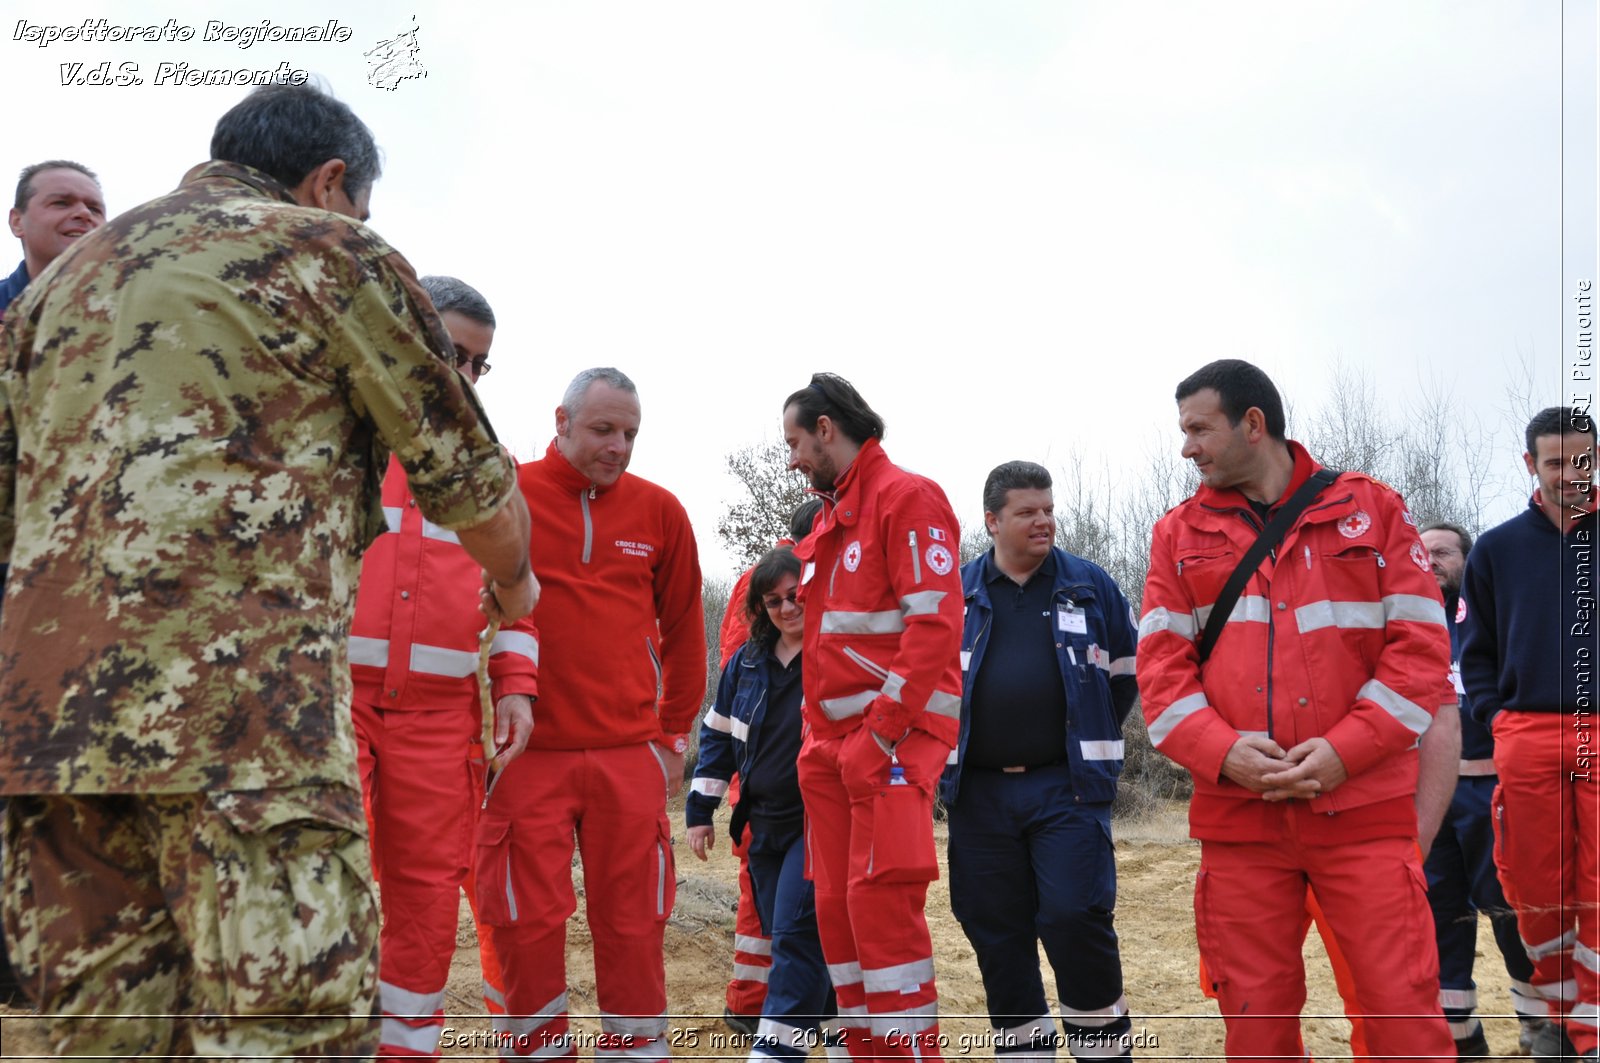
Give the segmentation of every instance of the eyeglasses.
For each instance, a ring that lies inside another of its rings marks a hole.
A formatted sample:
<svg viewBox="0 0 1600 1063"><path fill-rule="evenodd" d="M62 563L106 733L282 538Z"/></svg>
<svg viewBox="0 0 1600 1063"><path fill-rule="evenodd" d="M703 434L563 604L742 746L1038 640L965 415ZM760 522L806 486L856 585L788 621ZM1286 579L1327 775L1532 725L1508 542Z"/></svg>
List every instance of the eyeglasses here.
<svg viewBox="0 0 1600 1063"><path fill-rule="evenodd" d="M470 366L474 377L478 377L489 374L491 367L486 354L475 358L458 351L455 360L455 366L458 370Z"/></svg>
<svg viewBox="0 0 1600 1063"><path fill-rule="evenodd" d="M785 603L798 606L798 591L794 591L785 596L772 595L763 597L762 602L765 609L769 611L779 610Z"/></svg>

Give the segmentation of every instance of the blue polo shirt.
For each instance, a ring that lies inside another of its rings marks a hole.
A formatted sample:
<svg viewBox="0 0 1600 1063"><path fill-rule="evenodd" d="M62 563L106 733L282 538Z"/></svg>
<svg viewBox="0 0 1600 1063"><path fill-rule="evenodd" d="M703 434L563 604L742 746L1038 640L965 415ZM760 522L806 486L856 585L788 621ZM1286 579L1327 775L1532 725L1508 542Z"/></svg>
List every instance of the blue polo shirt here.
<svg viewBox="0 0 1600 1063"><path fill-rule="evenodd" d="M1065 759L1067 700L1056 652L1052 596L1055 582L1055 558L1050 554L1024 585L1019 585L996 566L992 553L986 557L984 574L992 609L987 647L977 674L968 678L972 685L970 733L963 760L968 767L995 769L1016 766L1040 766Z"/></svg>
<svg viewBox="0 0 1600 1063"><path fill-rule="evenodd" d="M4 316L5 310L11 302L25 290L31 280L24 260L10 276L0 282L0 317Z"/></svg>

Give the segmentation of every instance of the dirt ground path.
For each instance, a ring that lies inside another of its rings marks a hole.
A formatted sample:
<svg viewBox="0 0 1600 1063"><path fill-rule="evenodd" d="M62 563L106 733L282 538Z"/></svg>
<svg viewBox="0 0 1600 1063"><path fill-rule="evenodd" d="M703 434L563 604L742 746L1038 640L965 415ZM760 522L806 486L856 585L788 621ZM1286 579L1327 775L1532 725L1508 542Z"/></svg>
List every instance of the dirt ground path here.
<svg viewBox="0 0 1600 1063"><path fill-rule="evenodd" d="M1198 864L1198 846L1187 839L1181 806L1155 817L1116 825L1119 884L1117 919L1134 1034L1145 1038L1134 1054L1142 1059L1221 1059L1222 1025L1214 1003L1204 999L1198 987L1192 911L1193 877ZM722 845L704 865L679 846L677 905L666 933L667 978L674 1057L686 1059L744 1059L747 1047L721 1021L724 988L730 972L737 866ZM932 886L927 909L933 934L947 1058L990 1057L982 990L972 950L951 913L944 879ZM464 905L446 1007L449 1015L444 1055L457 1058L492 1058L488 1019L483 1015L475 933ZM1308 1049L1318 1061L1349 1058L1348 1030L1318 936L1313 931L1305 948L1309 996L1304 1024ZM1486 924L1482 927L1476 974L1491 1048L1509 1055L1516 1042L1516 1021L1508 1016L1507 979ZM567 962L571 1010L575 1016L593 1016L597 1009L588 929L583 920L581 880L577 879L581 910L569 923ZM32 1058L48 1051L37 1021L16 1010L0 1008L0 1026L7 1058ZM590 1038L597 1028L594 1018L574 1019L581 1036ZM673 819L681 825L681 802Z"/></svg>

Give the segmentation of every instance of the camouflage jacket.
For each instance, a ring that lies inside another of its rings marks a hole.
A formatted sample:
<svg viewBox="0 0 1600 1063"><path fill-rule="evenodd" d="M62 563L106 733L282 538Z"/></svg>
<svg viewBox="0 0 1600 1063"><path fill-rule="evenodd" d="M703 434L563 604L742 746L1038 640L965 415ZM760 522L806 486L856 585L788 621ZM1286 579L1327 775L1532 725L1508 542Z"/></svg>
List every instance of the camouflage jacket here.
<svg viewBox="0 0 1600 1063"><path fill-rule="evenodd" d="M76 793L220 791L356 782L346 643L361 550L384 528L379 491L390 448L403 464L419 506L432 522L453 530L485 521L515 490L514 471L474 396L440 354L453 348L407 262L372 231L347 217L295 205L284 186L247 167L213 162L192 169L177 190L126 213L77 241L11 307L0 335L0 561L12 562L0 623L0 793Z"/></svg>

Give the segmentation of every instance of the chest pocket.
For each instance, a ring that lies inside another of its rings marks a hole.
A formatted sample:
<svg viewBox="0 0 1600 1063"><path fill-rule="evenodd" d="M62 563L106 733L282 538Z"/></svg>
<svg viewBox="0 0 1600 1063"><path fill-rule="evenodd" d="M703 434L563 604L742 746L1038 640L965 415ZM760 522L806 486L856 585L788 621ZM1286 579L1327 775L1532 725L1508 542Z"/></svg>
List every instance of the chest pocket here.
<svg viewBox="0 0 1600 1063"><path fill-rule="evenodd" d="M1314 548L1300 547L1300 557L1290 559L1310 570L1310 587L1315 597L1324 597L1330 601L1380 603L1380 572L1389 562L1376 548L1366 545L1348 545L1341 543L1333 548L1318 552Z"/></svg>
<svg viewBox="0 0 1600 1063"><path fill-rule="evenodd" d="M1208 606L1216 601L1238 561L1226 537L1220 533L1197 533L1186 536L1177 545L1175 561L1179 579L1195 608Z"/></svg>

